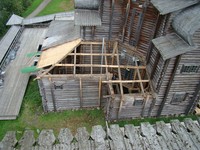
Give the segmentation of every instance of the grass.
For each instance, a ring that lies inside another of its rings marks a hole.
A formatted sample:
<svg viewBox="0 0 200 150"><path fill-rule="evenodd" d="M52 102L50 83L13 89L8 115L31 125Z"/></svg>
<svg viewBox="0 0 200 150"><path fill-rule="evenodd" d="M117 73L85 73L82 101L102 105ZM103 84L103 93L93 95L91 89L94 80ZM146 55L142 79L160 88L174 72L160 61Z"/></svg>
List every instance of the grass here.
<svg viewBox="0 0 200 150"><path fill-rule="evenodd" d="M37 15L40 16L46 15L50 14L62 12L67 11L72 11L74 9L74 5L73 0L53 0Z"/></svg>
<svg viewBox="0 0 200 150"><path fill-rule="evenodd" d="M24 17L26 17L32 13L43 1L44 0L34 0L32 4L30 4L32 5L28 7L26 11L21 15Z"/></svg>
<svg viewBox="0 0 200 150"><path fill-rule="evenodd" d="M43 113L42 107L41 98L39 94L37 82L32 79L30 79L28 87L25 94L21 110L19 116L16 120L4 121L0 121L0 142L3 137L7 131L17 131L17 135L18 139L22 136L24 130L27 129L31 129L35 131L35 135L37 138L37 130L46 129L53 129L56 135L58 133L60 129L61 128L68 128L73 132L71 133L75 133L78 127L82 127L84 126L89 130L87 131L91 131L91 127L99 124L104 126L105 124L104 115L102 111L97 109L91 110L68 111L59 112L55 113L49 113L47 114Z"/></svg>

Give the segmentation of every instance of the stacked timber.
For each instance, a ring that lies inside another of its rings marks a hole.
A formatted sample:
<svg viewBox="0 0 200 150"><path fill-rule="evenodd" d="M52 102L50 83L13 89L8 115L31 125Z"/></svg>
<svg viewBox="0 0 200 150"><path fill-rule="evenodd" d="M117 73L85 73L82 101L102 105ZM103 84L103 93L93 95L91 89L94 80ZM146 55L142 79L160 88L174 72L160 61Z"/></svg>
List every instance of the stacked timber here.
<svg viewBox="0 0 200 150"><path fill-rule="evenodd" d="M91 133L88 132L85 127L78 128L76 133L74 136L68 128L61 128L58 137L54 136L53 130L42 130L39 135L37 139L34 138L34 132L31 130L26 130L23 135L21 139L17 141L15 131L8 131L0 143L0 148L3 150L11 149L9 150L26 150L30 149L35 150L41 149L56 150L114 150L118 149L121 150L150 150L154 149L159 150L163 149L176 150L180 149L187 150L187 149L198 150L200 146L200 127L197 122L187 118L183 123L176 120L171 120L170 124L166 124L162 121L156 122L155 126L147 122L143 123L139 126L135 126L131 124L120 127L116 124L112 124L105 130L102 126L98 125L92 127Z"/></svg>

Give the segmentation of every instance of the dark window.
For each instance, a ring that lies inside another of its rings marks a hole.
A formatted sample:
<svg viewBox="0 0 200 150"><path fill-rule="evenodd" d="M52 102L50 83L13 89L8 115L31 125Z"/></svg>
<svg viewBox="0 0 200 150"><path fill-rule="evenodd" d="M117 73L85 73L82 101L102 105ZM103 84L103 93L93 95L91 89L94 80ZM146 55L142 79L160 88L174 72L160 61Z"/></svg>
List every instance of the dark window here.
<svg viewBox="0 0 200 150"><path fill-rule="evenodd" d="M136 99L138 100L134 100L133 105L134 106L139 106L143 105L143 100L141 99Z"/></svg>
<svg viewBox="0 0 200 150"><path fill-rule="evenodd" d="M200 66L198 65L183 65L181 69L181 73L197 73L199 69Z"/></svg>
<svg viewBox="0 0 200 150"><path fill-rule="evenodd" d="M54 85L54 88L57 89L63 89L63 85Z"/></svg>
<svg viewBox="0 0 200 150"><path fill-rule="evenodd" d="M178 93L174 93L171 101L171 104L178 104L186 99L187 95L187 93L183 92L176 92Z"/></svg>

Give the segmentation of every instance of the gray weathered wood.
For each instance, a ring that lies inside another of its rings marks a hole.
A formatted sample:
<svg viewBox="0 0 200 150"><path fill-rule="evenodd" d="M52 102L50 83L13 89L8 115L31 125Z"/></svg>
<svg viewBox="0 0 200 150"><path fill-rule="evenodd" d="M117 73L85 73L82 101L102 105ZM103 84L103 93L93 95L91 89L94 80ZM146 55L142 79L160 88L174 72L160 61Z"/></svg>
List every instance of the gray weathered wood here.
<svg viewBox="0 0 200 150"><path fill-rule="evenodd" d="M156 136L156 130L151 126L153 125L151 125L147 122L145 123L141 123L141 131L142 135L144 135L147 139L149 143L153 150L154 149L158 149L156 150L162 149L159 143L157 137L156 139L157 134Z"/></svg>
<svg viewBox="0 0 200 150"><path fill-rule="evenodd" d="M89 145L89 138L90 136L85 127L81 127L83 128L78 128L77 131L77 135L76 133L75 137L78 142L78 145L79 149L84 150L88 150L90 148Z"/></svg>
<svg viewBox="0 0 200 150"><path fill-rule="evenodd" d="M177 135L178 133L178 135L184 144L184 148L185 147L188 149L196 149L196 150L199 148L197 147L196 147L188 134L186 128L177 120L172 120L171 123L173 133L174 131Z"/></svg>
<svg viewBox="0 0 200 150"><path fill-rule="evenodd" d="M1 142L0 143L0 150L10 150L14 148L17 143L16 134L16 132L14 131L8 131Z"/></svg>
<svg viewBox="0 0 200 150"><path fill-rule="evenodd" d="M69 144L72 142L73 138L73 136L71 132L68 128L62 128L60 131L59 136L58 134L58 139L61 144L71 145Z"/></svg>
<svg viewBox="0 0 200 150"><path fill-rule="evenodd" d="M26 130L23 135L21 139L19 141L19 145L21 146L21 150L27 150L31 148L34 144L35 143L34 132L33 130Z"/></svg>
<svg viewBox="0 0 200 150"><path fill-rule="evenodd" d="M156 122L156 129L158 134L160 134L167 144L169 150L179 150L180 148L175 141L175 139L174 139L172 134L173 134L171 131L163 121L158 121L160 122Z"/></svg>
<svg viewBox="0 0 200 150"><path fill-rule="evenodd" d="M126 125L124 126L125 132L125 136L127 136L131 145L133 149L142 150L143 149L139 138L140 135L139 134L133 125Z"/></svg>
<svg viewBox="0 0 200 150"><path fill-rule="evenodd" d="M103 130L102 126L98 125L97 126L93 126L92 129L91 136L94 141L95 147L96 150L101 150L106 149L106 142L105 144L106 133L104 129Z"/></svg>
<svg viewBox="0 0 200 150"><path fill-rule="evenodd" d="M56 139L54 135L53 130L42 130L38 138L38 144L41 146L52 146L55 142Z"/></svg>
<svg viewBox="0 0 200 150"><path fill-rule="evenodd" d="M125 150L125 146L123 133L122 132L119 127L119 125L114 124L116 125L112 125L111 124L110 129L108 132L108 136L111 138L110 145L111 143L113 148L110 149L116 149Z"/></svg>

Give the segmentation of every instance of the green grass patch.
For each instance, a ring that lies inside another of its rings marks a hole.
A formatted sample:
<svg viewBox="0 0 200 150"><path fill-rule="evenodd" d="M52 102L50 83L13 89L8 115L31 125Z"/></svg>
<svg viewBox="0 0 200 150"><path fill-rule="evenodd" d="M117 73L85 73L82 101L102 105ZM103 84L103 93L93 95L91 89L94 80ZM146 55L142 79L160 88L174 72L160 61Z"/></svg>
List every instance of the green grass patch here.
<svg viewBox="0 0 200 150"><path fill-rule="evenodd" d="M2 121L0 121L0 141L6 133L8 131L17 131L17 138L19 139L22 135L25 129L31 129L35 131L35 135L37 138L37 130L48 129L53 129L56 135L57 135L61 127L62 128L68 128L74 133L76 132L77 128L82 127L86 127L88 131L91 131L92 126L96 125L100 125L105 126L104 113L100 110L95 109L91 110L87 110L69 111L58 112L54 113L54 112L46 114L43 111L42 107L41 98L39 92L37 81L33 81L33 79L31 78L25 94L23 102L19 116L16 120Z"/></svg>
<svg viewBox="0 0 200 150"><path fill-rule="evenodd" d="M37 15L40 16L46 15L50 14L62 12L71 11L74 9L74 5L73 0L53 0Z"/></svg>
<svg viewBox="0 0 200 150"><path fill-rule="evenodd" d="M30 4L32 5L28 7L26 11L21 15L24 17L26 17L32 13L43 1L44 0L34 0L32 4Z"/></svg>
<svg viewBox="0 0 200 150"><path fill-rule="evenodd" d="M122 127L127 124L132 124L136 126L141 126L139 125L143 122L149 122L150 124L154 124L158 121L164 121L166 123L170 123L171 120L177 119L182 122L182 120L183 122L185 118L190 118L194 120L198 120L197 119L198 116L194 115L187 115L189 116L185 116L169 117L165 117L153 118L149 118L135 119L131 120L117 121L112 122L109 124L119 124L120 127Z"/></svg>

